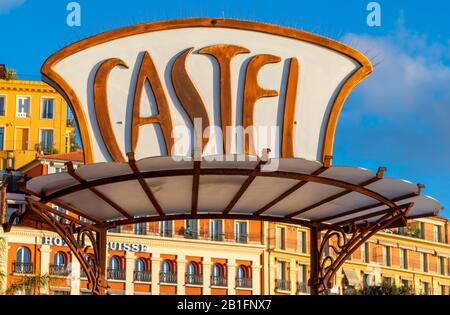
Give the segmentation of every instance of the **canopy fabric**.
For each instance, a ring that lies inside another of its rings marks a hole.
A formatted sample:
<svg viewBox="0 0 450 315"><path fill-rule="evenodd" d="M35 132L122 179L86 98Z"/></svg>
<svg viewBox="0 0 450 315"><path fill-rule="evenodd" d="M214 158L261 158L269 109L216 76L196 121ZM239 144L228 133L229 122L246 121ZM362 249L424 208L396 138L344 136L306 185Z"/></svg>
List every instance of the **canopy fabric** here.
<svg viewBox="0 0 450 315"><path fill-rule="evenodd" d="M86 165L68 173L60 173L37 177L27 181L26 188L37 200L70 206L85 215L102 222L146 216L158 216L166 218L177 215L221 215L225 216L245 215L251 218L257 217L270 220L290 219L307 222L325 222L329 224L337 224L344 221L359 223L377 220L385 211L412 203L406 218L434 215L443 206L435 199L421 194L418 185L400 179L385 177L363 168L346 166L336 166L324 167L323 163L297 158L285 158L271 159L266 163L255 157L235 155L203 157L201 161L196 162L189 158L165 157L152 157L126 163L109 162Z"/></svg>
<svg viewBox="0 0 450 315"><path fill-rule="evenodd" d="M355 271L356 270L351 269L343 268L343 273L344 271L345 276L347 279L348 283L350 286L354 286L358 285L360 281Z"/></svg>

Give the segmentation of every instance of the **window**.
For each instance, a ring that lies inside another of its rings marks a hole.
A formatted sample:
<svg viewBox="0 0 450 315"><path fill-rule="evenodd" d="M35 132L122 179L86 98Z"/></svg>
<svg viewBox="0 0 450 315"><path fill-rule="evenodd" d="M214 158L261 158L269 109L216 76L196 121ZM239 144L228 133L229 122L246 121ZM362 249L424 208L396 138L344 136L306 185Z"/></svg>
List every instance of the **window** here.
<svg viewBox="0 0 450 315"><path fill-rule="evenodd" d="M438 294L442 295L445 295L445 285L440 285L440 293Z"/></svg>
<svg viewBox="0 0 450 315"><path fill-rule="evenodd" d="M0 127L0 151L3 151L4 149L4 145L5 133L5 129L4 127Z"/></svg>
<svg viewBox="0 0 450 315"><path fill-rule="evenodd" d="M365 242L361 247L361 258L362 262L367 263L369 263L370 252L369 243L367 243Z"/></svg>
<svg viewBox="0 0 450 315"><path fill-rule="evenodd" d="M53 295L70 295L70 291L53 291Z"/></svg>
<svg viewBox="0 0 450 315"><path fill-rule="evenodd" d="M226 280L224 269L222 265L220 264L214 264L212 268L211 283L211 285L218 286L226 286L227 284L227 278Z"/></svg>
<svg viewBox="0 0 450 315"><path fill-rule="evenodd" d="M441 239L441 226L439 225L434 225L433 228L433 239L435 242L439 242L443 241Z"/></svg>
<svg viewBox="0 0 450 315"><path fill-rule="evenodd" d="M302 293L307 293L308 286L307 285L307 278L306 265L300 264L298 266L298 291Z"/></svg>
<svg viewBox="0 0 450 315"><path fill-rule="evenodd" d="M407 249L400 249L400 267L404 269L408 269L408 254Z"/></svg>
<svg viewBox="0 0 450 315"><path fill-rule="evenodd" d="M285 261L278 261L277 264L277 271L276 288L282 290L290 290L290 282L288 277L289 277L288 263Z"/></svg>
<svg viewBox="0 0 450 315"><path fill-rule="evenodd" d="M186 282L187 284L200 285L203 283L202 275L200 274L198 265L194 262L189 262L187 266L186 278Z"/></svg>
<svg viewBox="0 0 450 315"><path fill-rule="evenodd" d="M429 295L430 291L429 293L429 287L430 287L428 282L421 282L421 294L425 295Z"/></svg>
<svg viewBox="0 0 450 315"><path fill-rule="evenodd" d="M386 266L391 266L391 248L388 246L383 246L383 264Z"/></svg>
<svg viewBox="0 0 450 315"><path fill-rule="evenodd" d="M197 220L193 219L189 219L191 220L186 220L185 224L184 235L187 238L193 239L197 239L198 237L198 224Z"/></svg>
<svg viewBox="0 0 450 315"><path fill-rule="evenodd" d="M420 260L421 271L426 272L428 272L428 257L426 253L421 253Z"/></svg>
<svg viewBox="0 0 450 315"><path fill-rule="evenodd" d="M151 280L151 274L152 273L147 270L147 263L145 259L143 258L138 258L135 263L134 278L135 281L146 282L150 282Z"/></svg>
<svg viewBox="0 0 450 315"><path fill-rule="evenodd" d="M50 151L53 147L54 144L53 139L53 130L49 129L41 129L41 136L40 140L41 150L48 152L46 153L51 153Z"/></svg>
<svg viewBox="0 0 450 315"><path fill-rule="evenodd" d="M23 118L29 117L30 115L30 97L18 96L16 100L17 100L17 104L16 117Z"/></svg>
<svg viewBox="0 0 450 315"><path fill-rule="evenodd" d="M445 261L444 257L439 257L438 255L437 260L437 271L440 275L444 275L445 273Z"/></svg>
<svg viewBox="0 0 450 315"><path fill-rule="evenodd" d="M5 116L5 112L6 106L5 96L0 96L0 116Z"/></svg>
<svg viewBox="0 0 450 315"><path fill-rule="evenodd" d="M14 264L14 272L19 273L29 274L33 273L33 265L31 262L31 254L29 249L25 247L22 247L17 250L16 256L16 260Z"/></svg>
<svg viewBox="0 0 450 315"><path fill-rule="evenodd" d="M211 240L216 241L221 241L223 240L222 221L223 220L211 220L211 227L210 231L211 235Z"/></svg>
<svg viewBox="0 0 450 315"><path fill-rule="evenodd" d="M174 270L172 263L168 260L164 260L162 263L161 267L160 278L160 282L165 283L176 283L177 281L177 276Z"/></svg>
<svg viewBox="0 0 450 315"><path fill-rule="evenodd" d="M283 227L276 227L276 248L284 250L285 248L285 228Z"/></svg>
<svg viewBox="0 0 450 315"><path fill-rule="evenodd" d="M306 232L302 231L297 231L297 246L298 252L302 253L306 253Z"/></svg>
<svg viewBox="0 0 450 315"><path fill-rule="evenodd" d="M171 237L172 235L172 221L161 221L160 224L160 236L167 237Z"/></svg>
<svg viewBox="0 0 450 315"><path fill-rule="evenodd" d="M120 259L116 256L112 256L109 261L108 278L108 279L117 280L125 280L125 272L122 267Z"/></svg>
<svg viewBox="0 0 450 315"><path fill-rule="evenodd" d="M147 223L143 222L135 224L135 234L140 235L146 235L147 233Z"/></svg>
<svg viewBox="0 0 450 315"><path fill-rule="evenodd" d="M393 278L388 276L383 276L383 283L388 285L392 285L393 283Z"/></svg>
<svg viewBox="0 0 450 315"><path fill-rule="evenodd" d="M401 279L401 283L403 287L408 288L409 286L409 280L407 279Z"/></svg>
<svg viewBox="0 0 450 315"><path fill-rule="evenodd" d="M49 271L51 275L66 276L67 276L69 272L67 268L67 257L65 253L63 252L56 252L53 258L53 263L54 264L50 265L50 269Z"/></svg>
<svg viewBox="0 0 450 315"><path fill-rule="evenodd" d="M44 119L53 119L54 117L54 99L52 98L42 98L41 101L41 118Z"/></svg>
<svg viewBox="0 0 450 315"><path fill-rule="evenodd" d="M250 288L252 287L252 283L247 267L243 265L239 265L241 266L238 266L236 274L236 285L237 287L246 288Z"/></svg>
<svg viewBox="0 0 450 315"><path fill-rule="evenodd" d="M235 237L235 241L239 243L247 243L247 222L246 222L239 221L235 223L235 230L236 232Z"/></svg>
<svg viewBox="0 0 450 315"><path fill-rule="evenodd" d="M120 261L118 257L116 256L114 256L110 258L109 262L109 266L110 270L119 270L120 268Z"/></svg>
<svg viewBox="0 0 450 315"><path fill-rule="evenodd" d="M425 237L425 227L423 222L416 222L416 227L418 231L418 237L422 239L426 238Z"/></svg>
<svg viewBox="0 0 450 315"><path fill-rule="evenodd" d="M58 266L62 265L66 265L66 259L65 254L61 252L57 252L54 256L54 265Z"/></svg>

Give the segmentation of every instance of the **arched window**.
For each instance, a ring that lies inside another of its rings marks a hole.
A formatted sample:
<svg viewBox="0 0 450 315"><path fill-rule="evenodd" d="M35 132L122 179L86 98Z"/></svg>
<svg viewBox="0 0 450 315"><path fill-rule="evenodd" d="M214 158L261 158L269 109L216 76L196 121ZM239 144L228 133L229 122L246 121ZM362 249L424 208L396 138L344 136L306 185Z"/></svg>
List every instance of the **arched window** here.
<svg viewBox="0 0 450 315"><path fill-rule="evenodd" d="M169 260L164 260L162 263L161 271L164 273L171 273L172 271L172 265Z"/></svg>
<svg viewBox="0 0 450 315"><path fill-rule="evenodd" d="M135 271L139 272L143 272L147 271L147 265L145 259L141 258L140 258L136 260Z"/></svg>
<svg viewBox="0 0 450 315"><path fill-rule="evenodd" d="M188 266L187 267L187 274L189 275L193 275L198 274L198 270L197 265L193 262L189 262Z"/></svg>
<svg viewBox="0 0 450 315"><path fill-rule="evenodd" d="M54 265L57 266L61 266L66 264L66 255L62 252L57 252L54 256Z"/></svg>
<svg viewBox="0 0 450 315"><path fill-rule="evenodd" d="M32 262L31 261L31 256L30 251L29 249L25 247L22 247L17 250L16 261L18 263L24 264Z"/></svg>
<svg viewBox="0 0 450 315"><path fill-rule="evenodd" d="M121 269L120 266L120 261L118 257L116 256L112 256L109 261L109 269L112 270L117 270Z"/></svg>
<svg viewBox="0 0 450 315"><path fill-rule="evenodd" d="M220 264L214 264L212 268L211 283L212 285L219 286L226 286L227 284L227 280L225 276L224 278L224 269L222 265Z"/></svg>
<svg viewBox="0 0 450 315"><path fill-rule="evenodd" d="M245 266L240 265L239 267L238 265L237 272L237 277L238 279L242 279L247 278L247 271L245 267Z"/></svg>
<svg viewBox="0 0 450 315"><path fill-rule="evenodd" d="M223 269L221 265L219 264L214 264L213 266L212 275L215 277L219 277L223 276Z"/></svg>

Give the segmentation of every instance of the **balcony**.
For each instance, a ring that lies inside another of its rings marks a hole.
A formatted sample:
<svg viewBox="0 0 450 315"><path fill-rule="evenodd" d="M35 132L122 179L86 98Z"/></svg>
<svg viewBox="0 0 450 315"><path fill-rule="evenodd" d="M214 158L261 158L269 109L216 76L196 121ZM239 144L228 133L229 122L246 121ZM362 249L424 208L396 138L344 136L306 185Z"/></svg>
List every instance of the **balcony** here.
<svg viewBox="0 0 450 315"><path fill-rule="evenodd" d="M28 118L30 117L29 113L25 112L16 112L16 117L19 118Z"/></svg>
<svg viewBox="0 0 450 315"><path fill-rule="evenodd" d="M280 279L276 279L276 281L275 286L277 290L291 291L291 285L290 280Z"/></svg>
<svg viewBox="0 0 450 315"><path fill-rule="evenodd" d="M126 273L124 269L108 269L107 272L107 278L111 280L125 280L126 276Z"/></svg>
<svg viewBox="0 0 450 315"><path fill-rule="evenodd" d="M177 283L177 275L176 273L164 272L160 272L160 283L168 283L173 284Z"/></svg>
<svg viewBox="0 0 450 315"><path fill-rule="evenodd" d="M151 282L151 271L134 271L134 281L143 282Z"/></svg>
<svg viewBox="0 0 450 315"><path fill-rule="evenodd" d="M61 265L50 265L49 270L50 275L61 276L67 276L70 274L70 270L69 270L67 265L65 264Z"/></svg>
<svg viewBox="0 0 450 315"><path fill-rule="evenodd" d="M226 287L227 285L227 278L224 276L211 276L211 285L214 286Z"/></svg>
<svg viewBox="0 0 450 315"><path fill-rule="evenodd" d="M252 278L236 278L236 287L241 288L252 288Z"/></svg>
<svg viewBox="0 0 450 315"><path fill-rule="evenodd" d="M215 241L223 241L224 237L224 234L218 233L214 233L216 234L211 234L210 236L210 240Z"/></svg>
<svg viewBox="0 0 450 315"><path fill-rule="evenodd" d="M33 274L34 272L34 263L30 263L14 262L13 265L13 271L14 273L25 274Z"/></svg>
<svg viewBox="0 0 450 315"><path fill-rule="evenodd" d="M163 229L165 230L160 230L160 236L163 237L172 237L173 235L172 230L170 229Z"/></svg>
<svg viewBox="0 0 450 315"><path fill-rule="evenodd" d="M185 283L191 285L202 285L203 283L203 275L201 274L186 274L185 279Z"/></svg>
<svg viewBox="0 0 450 315"><path fill-rule="evenodd" d="M239 243L244 243L244 244L248 242L248 235L246 234L236 234L235 239L236 242Z"/></svg>
<svg viewBox="0 0 450 315"><path fill-rule="evenodd" d="M309 293L309 287L307 283L305 282L298 282L297 285L297 292L300 293Z"/></svg>

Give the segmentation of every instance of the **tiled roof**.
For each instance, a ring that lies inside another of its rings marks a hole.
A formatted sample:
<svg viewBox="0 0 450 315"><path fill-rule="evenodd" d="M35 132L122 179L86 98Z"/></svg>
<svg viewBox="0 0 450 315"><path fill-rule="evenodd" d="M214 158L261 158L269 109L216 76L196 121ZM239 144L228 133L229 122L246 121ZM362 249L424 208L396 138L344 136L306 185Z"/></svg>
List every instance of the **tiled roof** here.
<svg viewBox="0 0 450 315"><path fill-rule="evenodd" d="M75 152L74 152L58 154L44 155L39 157L40 159L55 160L71 161L78 162L82 162L84 161L83 156L83 152L79 151Z"/></svg>

